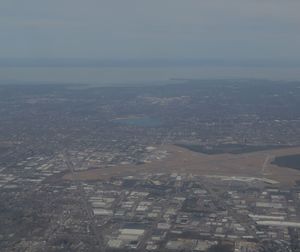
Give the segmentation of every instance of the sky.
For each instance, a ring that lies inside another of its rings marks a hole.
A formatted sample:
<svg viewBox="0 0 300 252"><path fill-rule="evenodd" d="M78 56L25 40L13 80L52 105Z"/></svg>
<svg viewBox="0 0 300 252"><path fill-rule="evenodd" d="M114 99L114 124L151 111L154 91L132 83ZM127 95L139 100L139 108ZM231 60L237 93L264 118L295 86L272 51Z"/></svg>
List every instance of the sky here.
<svg viewBox="0 0 300 252"><path fill-rule="evenodd" d="M79 58L102 59L208 59L245 60L265 59L269 60L300 61L300 0L294 0L25 0L0 0L0 58Z"/></svg>

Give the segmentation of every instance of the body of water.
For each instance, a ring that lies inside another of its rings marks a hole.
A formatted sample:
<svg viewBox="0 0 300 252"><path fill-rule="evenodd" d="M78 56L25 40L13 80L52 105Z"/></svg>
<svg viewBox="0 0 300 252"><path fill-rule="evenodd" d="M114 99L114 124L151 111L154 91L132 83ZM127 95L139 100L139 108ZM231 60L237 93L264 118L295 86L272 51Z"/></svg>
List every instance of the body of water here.
<svg viewBox="0 0 300 252"><path fill-rule="evenodd" d="M295 68L241 67L0 67L0 84L21 83L46 84L50 83L57 84L71 83L78 84L86 84L106 86L116 84L132 85L141 83L146 84L160 84L169 82L172 79L248 79L252 79L289 80L300 80L300 68Z"/></svg>
<svg viewBox="0 0 300 252"><path fill-rule="evenodd" d="M157 127L161 125L161 121L155 118L149 117L130 117L126 118L122 118L114 120L116 122L125 125L131 126L146 127Z"/></svg>
<svg viewBox="0 0 300 252"><path fill-rule="evenodd" d="M276 157L272 163L273 164L277 165L277 166L290 168L300 170L300 154L295 154L297 155L292 155L282 156Z"/></svg>

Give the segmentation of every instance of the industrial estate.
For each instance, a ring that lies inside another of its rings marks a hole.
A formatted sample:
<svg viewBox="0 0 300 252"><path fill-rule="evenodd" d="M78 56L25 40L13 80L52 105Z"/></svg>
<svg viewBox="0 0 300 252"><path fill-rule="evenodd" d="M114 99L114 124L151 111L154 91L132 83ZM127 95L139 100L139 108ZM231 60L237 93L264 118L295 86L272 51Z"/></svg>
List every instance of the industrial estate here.
<svg viewBox="0 0 300 252"><path fill-rule="evenodd" d="M77 85L0 85L0 222L0 251L180 251L271 252L300 251L300 82L277 82L261 80L182 80L182 83L152 86L101 87Z"/></svg>

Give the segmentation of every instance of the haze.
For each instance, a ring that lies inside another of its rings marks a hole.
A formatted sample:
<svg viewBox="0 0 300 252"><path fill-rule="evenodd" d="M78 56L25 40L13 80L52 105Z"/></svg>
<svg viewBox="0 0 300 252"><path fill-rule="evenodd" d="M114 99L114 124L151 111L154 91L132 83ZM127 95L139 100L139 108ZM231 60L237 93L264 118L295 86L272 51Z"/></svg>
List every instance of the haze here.
<svg viewBox="0 0 300 252"><path fill-rule="evenodd" d="M272 0L257 1L253 0L212 0L208 1L194 0L125 0L85 0L53 0L49 1L31 0L24 1L12 0L2 0L0 4L0 23L1 43L0 52L1 58L83 58L123 60L128 59L205 59L212 60L216 59L227 60L265 60L281 62L300 62L299 46L300 42L300 17L299 13L300 2L291 0L284 1Z"/></svg>

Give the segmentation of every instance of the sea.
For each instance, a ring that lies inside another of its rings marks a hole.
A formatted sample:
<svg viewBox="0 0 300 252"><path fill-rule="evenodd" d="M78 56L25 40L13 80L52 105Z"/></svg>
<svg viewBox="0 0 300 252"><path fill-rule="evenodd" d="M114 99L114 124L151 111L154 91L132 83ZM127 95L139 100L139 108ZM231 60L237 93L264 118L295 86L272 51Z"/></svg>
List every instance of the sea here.
<svg viewBox="0 0 300 252"><path fill-rule="evenodd" d="M201 66L185 67L121 67L0 67L0 84L79 84L97 85L101 86L120 85L145 85L147 84L156 85L175 82L184 79L264 79L280 81L300 81L300 67L210 67Z"/></svg>

